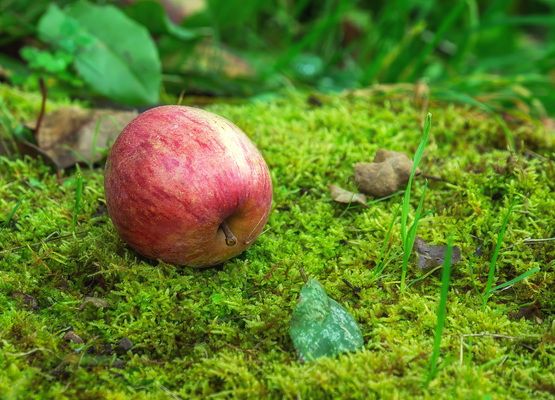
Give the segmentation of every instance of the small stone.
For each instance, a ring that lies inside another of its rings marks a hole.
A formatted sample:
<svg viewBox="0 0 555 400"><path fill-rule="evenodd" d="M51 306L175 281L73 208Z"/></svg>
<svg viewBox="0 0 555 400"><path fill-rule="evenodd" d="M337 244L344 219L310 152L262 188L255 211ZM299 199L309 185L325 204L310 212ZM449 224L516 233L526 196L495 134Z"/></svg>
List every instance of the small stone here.
<svg viewBox="0 0 555 400"><path fill-rule="evenodd" d="M129 350L133 347L133 343L127 338L123 338L123 339L117 342L116 344L120 350L127 351Z"/></svg>
<svg viewBox="0 0 555 400"><path fill-rule="evenodd" d="M324 288L318 281L311 279L301 290L299 302L293 311L290 323L290 334L300 362L310 361L323 356L331 358L345 352L354 351L363 346L362 334L357 323L348 311L332 299L328 297Z"/></svg>
<svg viewBox="0 0 555 400"><path fill-rule="evenodd" d="M425 270L437 267L438 266L443 266L445 259L445 255L447 248L446 246L441 246L429 245L420 237L416 236L412 250L418 252L418 268L421 270ZM459 246L452 246L451 266L461 260L461 252Z"/></svg>

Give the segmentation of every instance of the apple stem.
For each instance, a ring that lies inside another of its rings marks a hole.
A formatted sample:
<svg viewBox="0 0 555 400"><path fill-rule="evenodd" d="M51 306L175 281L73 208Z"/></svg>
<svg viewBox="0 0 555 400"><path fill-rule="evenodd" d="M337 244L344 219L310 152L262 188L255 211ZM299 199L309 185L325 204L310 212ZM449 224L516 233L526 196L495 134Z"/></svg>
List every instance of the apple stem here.
<svg viewBox="0 0 555 400"><path fill-rule="evenodd" d="M227 224L225 220L221 223L220 227L224 233L226 237L226 242L227 246L233 246L237 243L237 239L232 232Z"/></svg>

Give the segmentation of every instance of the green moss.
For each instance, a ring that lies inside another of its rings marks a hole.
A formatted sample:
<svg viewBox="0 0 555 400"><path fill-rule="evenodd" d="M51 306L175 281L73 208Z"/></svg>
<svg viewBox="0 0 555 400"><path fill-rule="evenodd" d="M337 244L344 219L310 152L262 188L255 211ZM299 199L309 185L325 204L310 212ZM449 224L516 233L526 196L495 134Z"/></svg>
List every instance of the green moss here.
<svg viewBox="0 0 555 400"><path fill-rule="evenodd" d="M461 248L463 260L453 266L440 357L444 366L428 388L423 387L433 344L441 275L437 272L410 287L402 297L397 296L402 253L395 258L377 282L371 276L389 225L401 196L365 208L331 202L326 185L332 183L354 190L353 163L371 160L376 149L385 148L414 154L422 135L420 113L407 98L356 94L322 97L323 107L310 106L305 95L295 93L273 101L229 106L216 104L208 109L229 118L251 136L268 162L274 183L274 207L265 232L247 252L215 269L197 270L143 260L120 240L104 210L102 171L84 172L84 189L75 237L71 231L75 194L74 172L64 171L61 187L55 174L38 161L0 159L0 219L5 219L24 194L29 193L14 216L15 222L0 235L0 397L5 398L219 398L484 398L550 398L554 395L555 351L555 241L528 242L524 241L555 237L554 136L526 119L510 123L520 150L516 153L507 152L505 136L495 119L468 107L432 103L433 118L430 141L420 165L425 175L442 178L429 181L423 209L437 211L421 220L417 233L430 244L445 245L452 231L455 244ZM298 268L324 285L329 296L348 309L360 325L365 343L362 351L305 364L298 363L288 332L290 317L303 283ZM483 290L502 220L514 198L518 199L510 217L497 265L495 286L539 265L542 270L507 290L493 294L484 313L470 279L467 259L479 248L483 254L473 263L479 289ZM463 366L460 362L460 336L480 333L506 335L516 339L485 336L464 339ZM424 182L422 176L413 183L412 214L421 195ZM86 296L109 300L110 307L80 306ZM73 344L62 338L70 325L85 344ZM395 223L388 245L395 250L400 243L400 225ZM407 276L410 281L422 275L412 257ZM12 103L14 115L32 114L30 106ZM126 337L135 345L129 350L120 349L115 343ZM534 302L525 318L517 319L519 307ZM344 280L361 290L354 293Z"/></svg>

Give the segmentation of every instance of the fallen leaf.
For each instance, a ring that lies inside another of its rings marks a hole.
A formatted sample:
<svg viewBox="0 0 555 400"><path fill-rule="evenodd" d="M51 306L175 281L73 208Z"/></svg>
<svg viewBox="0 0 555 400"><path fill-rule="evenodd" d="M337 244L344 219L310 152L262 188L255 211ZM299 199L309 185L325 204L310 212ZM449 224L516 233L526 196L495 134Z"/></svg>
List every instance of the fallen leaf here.
<svg viewBox="0 0 555 400"><path fill-rule="evenodd" d="M394 193L405 185L409 180L413 165L412 161L405 153L401 152L390 151L383 149L378 149L372 163L359 163L355 164L354 172L355 176L355 183L359 188L359 192L377 197L384 197ZM418 167L415 172L415 176L422 174Z"/></svg>
<svg viewBox="0 0 555 400"><path fill-rule="evenodd" d="M35 297L31 295L17 291L12 292L12 297L19 302L20 305L25 305L25 307L34 311L40 311L40 306L39 308L38 303Z"/></svg>
<svg viewBox="0 0 555 400"><path fill-rule="evenodd" d="M95 146L95 157L92 161L97 162L102 158L101 151L107 148L118 136L121 130L133 119L138 116L138 112L104 109L88 110L76 106L61 108L51 113L45 115L37 139L38 146L24 142L20 146L20 151L33 156L41 156L60 168L68 168L84 159L90 162L93 148ZM38 121L34 120L25 125L31 129L35 129ZM103 119L98 130L95 143L95 133L99 119Z"/></svg>
<svg viewBox="0 0 555 400"><path fill-rule="evenodd" d="M68 331L63 337L64 339L68 341L73 341L71 342L79 344L83 344L85 343L83 339L82 339L73 331Z"/></svg>
<svg viewBox="0 0 555 400"><path fill-rule="evenodd" d="M443 266L445 260L446 246L441 246L429 245L420 237L416 236L412 249L418 253L418 267L420 270L424 270L437 267L438 266ZM461 260L461 252L459 246L452 246L451 265L452 265Z"/></svg>
<svg viewBox="0 0 555 400"><path fill-rule="evenodd" d="M535 303L533 304L521 307L516 314L510 313L514 319L519 320L523 318L530 321L543 321L541 311L539 307Z"/></svg>
<svg viewBox="0 0 555 400"><path fill-rule="evenodd" d="M99 298L93 297L85 297L82 304L79 309L79 311L80 311L84 310L87 305L91 304L97 308L110 308L110 304L107 300Z"/></svg>
<svg viewBox="0 0 555 400"><path fill-rule="evenodd" d="M322 107L323 105L322 101L317 97L313 95L310 95L307 100L308 104L314 107Z"/></svg>
<svg viewBox="0 0 555 400"><path fill-rule="evenodd" d="M293 311L290 323L290 334L300 362L310 361L320 357L334 357L341 353L354 351L363 346L363 339L359 326L349 312L335 301L327 296L325 289L318 281L311 278L302 289L299 298L299 302Z"/></svg>
<svg viewBox="0 0 555 400"><path fill-rule="evenodd" d="M350 192L336 185L329 184L328 187L331 196L334 201L342 203L349 204L356 202L362 204L365 208L371 208L364 203L367 201L367 197L363 194Z"/></svg>

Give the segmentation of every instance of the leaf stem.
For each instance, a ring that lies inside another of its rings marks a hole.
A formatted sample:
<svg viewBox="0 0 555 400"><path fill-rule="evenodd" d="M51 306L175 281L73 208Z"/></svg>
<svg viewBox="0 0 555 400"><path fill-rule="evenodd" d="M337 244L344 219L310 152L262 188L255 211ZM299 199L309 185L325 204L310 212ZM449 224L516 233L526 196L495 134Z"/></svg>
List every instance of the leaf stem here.
<svg viewBox="0 0 555 400"><path fill-rule="evenodd" d="M220 227L224 233L226 237L226 245L232 247L230 246L234 246L237 242L237 239L232 232L227 224L226 220L225 220L221 223Z"/></svg>

